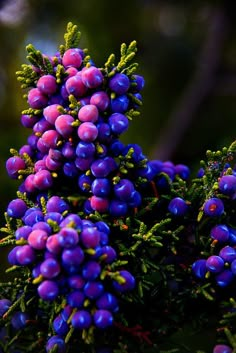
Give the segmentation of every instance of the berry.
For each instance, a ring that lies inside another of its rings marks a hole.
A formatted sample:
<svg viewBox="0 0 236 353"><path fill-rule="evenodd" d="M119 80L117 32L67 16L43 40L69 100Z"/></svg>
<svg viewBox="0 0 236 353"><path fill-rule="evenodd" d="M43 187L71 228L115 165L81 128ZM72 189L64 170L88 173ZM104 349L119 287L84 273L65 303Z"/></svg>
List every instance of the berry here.
<svg viewBox="0 0 236 353"><path fill-rule="evenodd" d="M203 206L203 210L206 215L211 217L215 217L220 216L223 214L224 210L224 205L222 200L218 198L211 198L206 201L205 202Z"/></svg>
<svg viewBox="0 0 236 353"><path fill-rule="evenodd" d="M8 204L7 211L8 216L16 218L20 218L23 217L27 209L27 205L26 204L23 200L19 199L14 199Z"/></svg>
<svg viewBox="0 0 236 353"><path fill-rule="evenodd" d="M73 316L71 322L72 326L76 329L80 329L81 330L83 329L87 329L91 326L92 322L92 318L89 312L85 310L78 310Z"/></svg>
<svg viewBox="0 0 236 353"><path fill-rule="evenodd" d="M41 93L46 95L50 95L54 94L57 90L57 86L56 79L54 76L48 74L40 77L37 83L37 87Z"/></svg>
<svg viewBox="0 0 236 353"><path fill-rule="evenodd" d="M82 61L81 50L77 48L74 48L66 50L64 54L62 59L62 63L65 67L69 67L72 66L76 68L80 68Z"/></svg>
<svg viewBox="0 0 236 353"><path fill-rule="evenodd" d="M61 115L60 110L61 108L63 111L63 107L61 105L57 104L51 104L43 109L43 115L46 120L51 124L54 125L56 120L59 115Z"/></svg>
<svg viewBox="0 0 236 353"><path fill-rule="evenodd" d="M47 259L41 263L40 267L40 271L43 277L50 279L56 277L60 272L60 266L57 260L53 258L49 258Z"/></svg>
<svg viewBox="0 0 236 353"><path fill-rule="evenodd" d="M6 169L9 176L10 177L13 179L17 179L19 175L19 171L22 170L24 170L26 167L25 161L21 158L16 156L9 158L6 163Z"/></svg>
<svg viewBox="0 0 236 353"><path fill-rule="evenodd" d="M42 190L46 190L53 186L53 180L52 176L50 172L46 170L39 170L34 176L33 180L33 184L37 189Z"/></svg>
<svg viewBox="0 0 236 353"><path fill-rule="evenodd" d="M126 202L119 200L113 200L110 202L109 209L109 213L110 213L112 217L122 217L126 215L128 211L128 207Z"/></svg>
<svg viewBox="0 0 236 353"><path fill-rule="evenodd" d="M54 349L54 351L56 346L56 352L59 353L65 353L66 351L66 346L65 342L62 337L58 336L60 335L56 335L54 336L53 336L47 341L46 346L46 352L49 353Z"/></svg>
<svg viewBox="0 0 236 353"><path fill-rule="evenodd" d="M226 287L227 286L233 281L234 277L234 276L231 270L227 269L223 271L216 275L215 279L218 286L222 287Z"/></svg>
<svg viewBox="0 0 236 353"><path fill-rule="evenodd" d="M41 298L46 301L51 301L55 300L58 296L59 292L59 288L56 282L51 280L44 280L43 283L42 281L38 287L38 293L40 297Z"/></svg>
<svg viewBox="0 0 236 353"><path fill-rule="evenodd" d="M127 111L129 104L129 100L126 94L123 95L117 96L116 98L112 99L111 100L110 107L111 105L111 111L114 113L123 113Z"/></svg>
<svg viewBox="0 0 236 353"><path fill-rule="evenodd" d="M106 92L102 91L98 91L98 92L93 93L90 99L90 104L91 104L95 105L98 109L98 110L102 112L106 110L108 108L110 101L109 97Z"/></svg>
<svg viewBox="0 0 236 353"><path fill-rule="evenodd" d="M186 201L179 197L175 197L177 198L172 199L169 204L168 207L169 212L175 216L184 216L186 213L188 209L188 205L187 205Z"/></svg>
<svg viewBox="0 0 236 353"><path fill-rule="evenodd" d="M90 200L90 203L92 210L103 213L107 211L109 207L109 200L107 198L95 196L92 196Z"/></svg>
<svg viewBox="0 0 236 353"><path fill-rule="evenodd" d="M231 353L233 352L232 348L227 345L222 344L218 344L216 345L215 346L213 352L214 353Z"/></svg>
<svg viewBox="0 0 236 353"><path fill-rule="evenodd" d="M46 107L48 102L48 98L37 88L32 88L28 93L28 102L31 108L36 109L41 109Z"/></svg>
<svg viewBox="0 0 236 353"><path fill-rule="evenodd" d="M233 196L236 192L236 176L234 175L224 175L226 176L222 176L219 181L219 190L224 194L229 196Z"/></svg>
<svg viewBox="0 0 236 353"><path fill-rule="evenodd" d="M81 72L81 74L82 80L85 86L89 88L96 88L100 86L102 84L103 80L103 76L100 70L97 68L93 66L89 66L91 67L85 67Z"/></svg>
<svg viewBox="0 0 236 353"><path fill-rule="evenodd" d="M13 303L9 300L4 298L5 299L0 299L0 317L1 317L5 314L12 304Z"/></svg>
<svg viewBox="0 0 236 353"><path fill-rule="evenodd" d="M84 96L87 90L87 88L85 84L83 83L82 78L80 72L74 76L71 77L66 81L65 86L66 91L68 95L72 94L74 97L78 98ZM64 98L66 98L65 96Z"/></svg>
<svg viewBox="0 0 236 353"><path fill-rule="evenodd" d="M83 305L84 304L85 296L83 292L78 290L75 290L69 294L68 295L66 299L68 304L72 307L75 308L81 308Z"/></svg>
<svg viewBox="0 0 236 353"><path fill-rule="evenodd" d="M60 336L64 336L68 333L69 329L69 326L60 313L53 321L53 328L56 334Z"/></svg>
<svg viewBox="0 0 236 353"><path fill-rule="evenodd" d="M94 123L95 122L98 120L98 110L96 106L91 104L88 104L82 107L81 108L78 113L78 117L81 122L90 122Z"/></svg>
<svg viewBox="0 0 236 353"><path fill-rule="evenodd" d="M78 135L81 140L87 142L92 142L97 138L98 134L98 130L96 126L96 125L91 122L85 122L81 124L78 129Z"/></svg>
<svg viewBox="0 0 236 353"><path fill-rule="evenodd" d="M113 294L109 293L105 293L101 295L99 299L97 299L96 304L97 308L100 309L110 310L110 311L114 312L118 311L118 301L116 297Z"/></svg>
<svg viewBox="0 0 236 353"><path fill-rule="evenodd" d="M39 250L41 250L45 249L47 240L48 238L48 234L46 231L38 229L34 230L29 234L27 241L28 240L29 245L33 248Z"/></svg>
<svg viewBox="0 0 236 353"><path fill-rule="evenodd" d="M194 262L192 266L192 270L196 277L201 278L199 279L204 279L207 272L206 264L206 260L204 259L199 259Z"/></svg>
<svg viewBox="0 0 236 353"><path fill-rule="evenodd" d="M110 89L114 92L119 95L121 95L127 92L129 88L130 84L129 78L124 74L120 73L117 73L110 79L109 84L108 84Z"/></svg>
<svg viewBox="0 0 236 353"><path fill-rule="evenodd" d="M121 283L118 283L120 282L114 280L113 282L113 286L117 291L122 292L133 290L135 286L135 278L133 277L131 273L125 270L121 270L120 272L119 270L119 274L122 278L123 279Z"/></svg>
<svg viewBox="0 0 236 353"><path fill-rule="evenodd" d="M132 182L130 180L126 179L121 179L114 187L114 193L117 198L122 201L128 201L131 197L131 196L134 191L134 186Z"/></svg>
<svg viewBox="0 0 236 353"><path fill-rule="evenodd" d="M11 319L11 325L12 325L14 329L19 330L23 329L27 324L27 322L29 319L29 314L25 312L19 311L18 311L14 313Z"/></svg>
<svg viewBox="0 0 236 353"><path fill-rule="evenodd" d="M97 309L93 315L93 319L95 326L101 329L104 329L112 325L113 323L113 317L111 312L107 310L103 309Z"/></svg>
<svg viewBox="0 0 236 353"><path fill-rule="evenodd" d="M94 280L100 275L101 271L101 267L99 263L95 261L91 260L89 261L87 261L82 268L82 275L84 279L89 280Z"/></svg>
<svg viewBox="0 0 236 353"><path fill-rule="evenodd" d="M213 273L218 273L222 271L224 267L224 260L219 256L213 255L209 257L206 262L206 269Z"/></svg>
<svg viewBox="0 0 236 353"><path fill-rule="evenodd" d="M118 112L119 113L114 113L109 117L108 121L112 131L114 134L119 135L126 131L128 129L129 123L128 119L125 115L121 114Z"/></svg>
<svg viewBox="0 0 236 353"><path fill-rule="evenodd" d="M74 123L74 119L71 115L65 114L61 114L63 115L58 116L55 122L55 127L59 134L65 138L67 138L72 134L74 129L72 125L73 121Z"/></svg>
<svg viewBox="0 0 236 353"><path fill-rule="evenodd" d="M15 254L16 258L16 262L17 261L19 265L26 266L31 264L35 261L36 257L35 253L33 249L30 245L25 245L18 247Z"/></svg>
<svg viewBox="0 0 236 353"><path fill-rule="evenodd" d="M236 260L236 250L232 247L227 245L227 246L224 247L220 250L219 255L225 262L229 262L230 264L235 258Z"/></svg>
<svg viewBox="0 0 236 353"><path fill-rule="evenodd" d="M229 239L229 235L230 233L228 227L225 225L217 225L213 227L210 232L210 235L212 239L217 240L220 242L225 242Z"/></svg>
<svg viewBox="0 0 236 353"><path fill-rule="evenodd" d="M78 233L75 229L67 227L64 227L58 232L56 236L57 236L59 244L64 248L73 248L79 242L79 238Z"/></svg>
<svg viewBox="0 0 236 353"><path fill-rule="evenodd" d="M103 178L98 178L94 180L91 186L91 190L94 195L100 197L105 197L109 195L111 191L111 183L109 179Z"/></svg>
<svg viewBox="0 0 236 353"><path fill-rule="evenodd" d="M104 287L101 282L92 281L88 281L85 285L84 288L84 292L86 296L90 299L96 299L101 296L101 295L104 291Z"/></svg>
<svg viewBox="0 0 236 353"><path fill-rule="evenodd" d="M95 248L99 245L100 237L100 232L94 227L88 227L83 229L80 235L80 240L84 247L87 248Z"/></svg>

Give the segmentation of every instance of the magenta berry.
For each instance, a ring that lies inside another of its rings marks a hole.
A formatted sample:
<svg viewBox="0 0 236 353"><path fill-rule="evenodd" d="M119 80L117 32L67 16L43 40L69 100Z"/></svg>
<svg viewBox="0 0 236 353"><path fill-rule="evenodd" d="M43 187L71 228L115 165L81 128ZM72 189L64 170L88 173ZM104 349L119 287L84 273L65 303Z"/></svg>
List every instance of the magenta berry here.
<svg viewBox="0 0 236 353"><path fill-rule="evenodd" d="M54 76L50 75L45 75L40 77L37 83L37 87L41 93L46 95L50 95L54 94L57 90L57 86L56 79Z"/></svg>
<svg viewBox="0 0 236 353"><path fill-rule="evenodd" d="M63 54L62 62L65 67L69 67L72 66L76 68L80 68L81 64L82 64L82 60L81 51L77 48L73 48L65 51L64 56Z"/></svg>
<svg viewBox="0 0 236 353"><path fill-rule="evenodd" d="M85 122L81 124L78 129L78 135L81 140L87 142L92 142L97 138L98 134L98 130L96 126L96 125L91 122Z"/></svg>
<svg viewBox="0 0 236 353"><path fill-rule="evenodd" d="M9 176L13 179L17 179L19 175L19 171L22 170L24 170L26 168L26 164L24 160L20 157L16 156L9 158L6 163L6 169Z"/></svg>
<svg viewBox="0 0 236 353"><path fill-rule="evenodd" d="M28 102L31 108L36 109L41 109L46 107L48 102L48 100L47 96L42 93L38 88L33 88L29 91L28 96Z"/></svg>
<svg viewBox="0 0 236 353"><path fill-rule="evenodd" d="M96 106L91 104L86 104L88 105L85 105L79 110L78 117L81 122L91 122L93 123L97 121L98 119L98 114L99 114L98 110Z"/></svg>
<svg viewBox="0 0 236 353"><path fill-rule="evenodd" d="M96 88L100 86L102 84L103 80L103 76L100 70L97 68L93 66L90 67L86 68L84 68L81 72L81 74L82 80L85 86L89 88Z"/></svg>

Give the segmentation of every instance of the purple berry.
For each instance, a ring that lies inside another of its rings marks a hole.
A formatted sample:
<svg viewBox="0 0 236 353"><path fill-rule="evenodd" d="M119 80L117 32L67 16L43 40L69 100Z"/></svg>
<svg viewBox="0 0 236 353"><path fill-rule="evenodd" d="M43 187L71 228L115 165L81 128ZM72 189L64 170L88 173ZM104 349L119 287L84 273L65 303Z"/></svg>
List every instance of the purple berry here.
<svg viewBox="0 0 236 353"><path fill-rule="evenodd" d="M38 287L38 293L40 297L41 298L46 301L52 301L56 299L58 297L59 293L59 288L56 282L52 280L44 280L43 283L42 281Z"/></svg>
<svg viewBox="0 0 236 353"><path fill-rule="evenodd" d="M119 311L118 310L118 301L116 297L113 294L109 293L104 293L98 298L96 302L96 306L98 309L102 309L109 310L113 312Z"/></svg>
<svg viewBox="0 0 236 353"><path fill-rule="evenodd" d="M54 330L56 334L60 336L64 336L68 333L69 329L69 326L67 322L66 322L61 314L60 314L53 320L53 324L52 325Z"/></svg>
<svg viewBox="0 0 236 353"><path fill-rule="evenodd" d="M43 277L50 279L55 277L59 275L60 271L61 271L60 266L57 260L53 258L49 258L47 259L41 263L40 267L40 271Z"/></svg>
<svg viewBox="0 0 236 353"><path fill-rule="evenodd" d="M59 112L60 108L63 109L63 107L61 105L57 104L53 104L44 108L43 113L44 117L50 124L54 125L55 122L57 117L62 114Z"/></svg>
<svg viewBox="0 0 236 353"><path fill-rule="evenodd" d="M47 212L56 212L63 213L65 211L69 210L69 206L66 201L64 201L61 197L57 196L53 196L49 198L46 204L46 208Z"/></svg>
<svg viewBox="0 0 236 353"><path fill-rule="evenodd" d="M236 191L236 176L234 175L224 175L226 176L222 176L219 181L219 189L223 194L231 196L235 195Z"/></svg>
<svg viewBox="0 0 236 353"><path fill-rule="evenodd" d="M116 73L110 80L108 86L109 84L109 88L114 92L119 95L121 95L127 92L129 88L130 84L129 77L124 74L120 73Z"/></svg>
<svg viewBox="0 0 236 353"><path fill-rule="evenodd" d="M224 260L219 256L213 255L209 257L206 262L206 269L213 273L218 273L222 271L224 267Z"/></svg>
<svg viewBox="0 0 236 353"><path fill-rule="evenodd" d="M94 280L100 275L101 271L101 267L99 263L95 261L91 260L89 261L87 261L82 268L82 275L84 279L92 281Z"/></svg>
<svg viewBox="0 0 236 353"><path fill-rule="evenodd" d="M117 282L119 281L114 280L113 282L113 286L116 290L120 292L124 292L132 290L135 288L135 279L130 272L129 272L125 270L121 270L120 272L119 270L119 275L123 278L124 282L122 283Z"/></svg>
<svg viewBox="0 0 236 353"><path fill-rule="evenodd" d="M14 313L11 319L11 324L14 329L19 330L23 329L27 324L27 322L29 319L29 314L25 312L19 311L18 311Z"/></svg>
<svg viewBox="0 0 236 353"><path fill-rule="evenodd" d="M206 264L206 260L204 259L199 259L194 262L192 266L192 270L196 277L201 278L199 279L204 279L207 272Z"/></svg>
<svg viewBox="0 0 236 353"><path fill-rule="evenodd" d="M117 200L111 200L109 207L109 213L110 213L112 217L122 217L126 215L128 211L128 207L126 202L125 201Z"/></svg>
<svg viewBox="0 0 236 353"><path fill-rule="evenodd" d="M83 229L80 235L80 240L84 247L87 248L95 248L99 245L100 239L100 232L94 227L87 227Z"/></svg>
<svg viewBox="0 0 236 353"><path fill-rule="evenodd" d="M223 271L216 275L215 279L218 286L222 287L226 287L227 286L233 281L234 277L234 276L231 270L227 269Z"/></svg>
<svg viewBox="0 0 236 353"><path fill-rule="evenodd" d="M1 317L5 314L12 304L10 300L3 298L5 299L0 299L0 317Z"/></svg>
<svg viewBox="0 0 236 353"><path fill-rule="evenodd" d="M220 242L225 242L229 239L229 235L230 233L228 227L225 225L216 225L211 229L210 234L211 238Z"/></svg>
<svg viewBox="0 0 236 353"><path fill-rule="evenodd" d="M102 283L101 282L93 281L89 281L85 284L84 288L84 292L87 298L92 299L92 300L96 299L100 297L104 291L104 287Z"/></svg>
<svg viewBox="0 0 236 353"><path fill-rule="evenodd" d="M222 200L218 198L211 198L206 201L205 202L203 206L203 210L206 215L211 217L215 217L220 216L223 214L224 210L224 205Z"/></svg>
<svg viewBox="0 0 236 353"><path fill-rule="evenodd" d="M119 135L126 131L128 129L129 123L128 118L124 115L118 112L117 113L113 113L109 118L108 121L112 131L114 134Z"/></svg>
<svg viewBox="0 0 236 353"><path fill-rule="evenodd" d="M27 205L26 204L23 200L19 199L14 199L8 204L7 211L8 216L15 218L19 218L23 217L27 209Z"/></svg>
<svg viewBox="0 0 236 353"><path fill-rule="evenodd" d="M19 264L23 266L26 266L31 264L35 261L36 257L34 250L30 245L25 245L18 247L15 256L16 254L16 259Z"/></svg>
<svg viewBox="0 0 236 353"><path fill-rule="evenodd" d="M111 105L110 103L111 109L111 111L114 113L123 113L127 111L129 104L129 99L126 94L115 97L117 98L111 99Z"/></svg>
<svg viewBox="0 0 236 353"><path fill-rule="evenodd" d="M219 344L215 345L215 346L213 350L213 353L231 353L233 352L232 348L227 345L222 344Z"/></svg>
<svg viewBox="0 0 236 353"><path fill-rule="evenodd" d="M126 179L121 179L114 187L114 193L117 198L122 201L128 201L134 191L134 186L132 182L130 180Z"/></svg>
<svg viewBox="0 0 236 353"><path fill-rule="evenodd" d="M232 247L227 245L227 246L224 247L220 250L219 255L225 262L229 262L230 263L234 260L236 259L236 250Z"/></svg>
<svg viewBox="0 0 236 353"><path fill-rule="evenodd" d="M89 312L85 310L78 310L73 316L71 322L72 326L76 329L81 329L79 330L87 329L91 326L92 322L92 318Z"/></svg>
<svg viewBox="0 0 236 353"><path fill-rule="evenodd" d="M6 169L8 174L10 178L15 179L17 179L19 175L19 171L22 170L24 170L26 167L25 161L21 158L17 156L13 156L15 157L10 157L6 162Z"/></svg>
<svg viewBox="0 0 236 353"><path fill-rule="evenodd" d="M54 335L56 336L52 336L47 342L46 347L46 352L49 353L54 349L54 351L56 346L56 352L59 353L65 353L66 351L66 346L65 342L62 337L58 336L60 335Z"/></svg>
<svg viewBox="0 0 236 353"><path fill-rule="evenodd" d="M187 205L186 201L179 197L175 197L177 198L172 199L169 204L168 207L169 212L175 216L184 216L186 213L188 209L188 205Z"/></svg>
<svg viewBox="0 0 236 353"><path fill-rule="evenodd" d="M89 158L93 157L96 151L96 148L94 144L95 143L89 142L80 141L77 146L76 149L76 155L80 158Z"/></svg>
<svg viewBox="0 0 236 353"><path fill-rule="evenodd" d="M74 291L68 294L66 299L68 304L72 307L75 308L81 308L83 306L85 298L85 296L83 292L78 290L74 290Z"/></svg>
<svg viewBox="0 0 236 353"><path fill-rule="evenodd" d="M87 90L87 88L82 79L80 72L74 76L71 77L66 81L65 86L66 91L69 96L71 94L78 99L80 97L84 96Z"/></svg>
<svg viewBox="0 0 236 353"><path fill-rule="evenodd" d="M113 323L113 316L111 312L107 310L103 309L97 309L93 315L93 317L94 323L97 328L104 329L111 326Z"/></svg>
<svg viewBox="0 0 236 353"><path fill-rule="evenodd" d="M58 232L56 236L57 236L59 244L64 248L73 248L79 242L79 238L78 233L75 229L67 227L64 227Z"/></svg>

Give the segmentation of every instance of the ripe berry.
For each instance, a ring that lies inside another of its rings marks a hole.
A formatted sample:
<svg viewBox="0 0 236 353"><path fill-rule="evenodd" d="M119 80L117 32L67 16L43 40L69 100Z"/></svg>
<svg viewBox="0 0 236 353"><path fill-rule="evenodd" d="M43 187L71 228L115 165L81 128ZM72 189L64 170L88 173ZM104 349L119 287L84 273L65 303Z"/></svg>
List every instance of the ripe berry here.
<svg viewBox="0 0 236 353"><path fill-rule="evenodd" d="M93 318L95 326L101 329L104 329L112 325L113 323L113 317L111 312L107 310L103 309L97 309L93 315Z"/></svg>
<svg viewBox="0 0 236 353"><path fill-rule="evenodd" d="M14 199L8 204L7 211L8 216L16 218L20 218L23 217L27 209L27 205L26 204L23 200L19 199Z"/></svg>
<svg viewBox="0 0 236 353"><path fill-rule="evenodd" d="M38 229L34 230L29 234L27 241L28 240L29 245L33 248L39 250L41 250L45 249L47 240L48 238L48 234L46 231Z"/></svg>
<svg viewBox="0 0 236 353"><path fill-rule="evenodd" d="M230 233L228 227L225 225L217 225L213 227L210 232L210 235L212 239L217 240L220 242L225 242L229 239L229 235Z"/></svg>
<svg viewBox="0 0 236 353"><path fill-rule="evenodd" d="M10 177L13 179L17 179L19 174L18 175L19 170L24 170L26 167L25 161L21 158L17 156L13 156L15 157L10 157L6 162L6 169L9 176Z"/></svg>
<svg viewBox="0 0 236 353"><path fill-rule="evenodd" d="M213 273L218 273L222 271L224 267L224 260L219 256L213 255L209 257L206 262L206 269Z"/></svg>
<svg viewBox="0 0 236 353"><path fill-rule="evenodd" d="M130 180L126 179L121 179L114 187L114 193L117 198L122 201L128 201L131 197L131 196L134 191L134 186L132 182Z"/></svg>
<svg viewBox="0 0 236 353"><path fill-rule="evenodd" d="M201 278L199 279L204 279L207 272L206 264L206 260L204 259L199 259L194 262L192 266L192 270L196 277Z"/></svg>
<svg viewBox="0 0 236 353"><path fill-rule="evenodd" d="M51 301L55 300L58 296L59 292L59 288L56 282L51 280L45 280L39 284L37 291L38 290L39 297L46 301Z"/></svg>
<svg viewBox="0 0 236 353"><path fill-rule="evenodd" d="M108 199L104 197L100 197L96 196L93 195L90 200L90 203L92 210L103 213L107 211L109 207L109 201Z"/></svg>
<svg viewBox="0 0 236 353"><path fill-rule="evenodd" d="M54 335L56 336L52 336L47 342L46 347L46 352L49 353L54 349L54 351L56 346L56 349L57 353L65 353L66 351L66 345L64 339L58 335Z"/></svg>
<svg viewBox="0 0 236 353"><path fill-rule="evenodd" d="M65 138L67 138L72 134L74 129L72 125L73 121L74 123L74 119L71 115L65 114L61 114L63 115L58 116L55 122L55 127L59 134Z"/></svg>
<svg viewBox="0 0 236 353"><path fill-rule="evenodd" d="M233 281L234 277L234 276L231 270L227 269L223 270L223 271L216 275L215 279L218 286L222 287L226 287L227 286Z"/></svg>
<svg viewBox="0 0 236 353"><path fill-rule="evenodd" d="M129 78L124 74L120 73L117 73L110 79L109 84L108 84L110 89L114 92L119 95L121 95L127 92L129 88L130 84Z"/></svg>
<svg viewBox="0 0 236 353"><path fill-rule="evenodd" d="M84 247L89 248L95 248L99 245L100 237L100 232L94 227L86 227L88 228L84 228L80 234L80 240Z"/></svg>
<svg viewBox="0 0 236 353"><path fill-rule="evenodd" d="M229 262L230 264L235 258L236 260L236 250L232 247L227 245L227 246L224 247L220 250L219 255L225 262Z"/></svg>
<svg viewBox="0 0 236 353"><path fill-rule="evenodd" d="M184 216L186 213L188 209L188 205L187 205L186 201L179 197L175 197L177 198L172 199L169 204L168 207L169 212L175 216Z"/></svg>
<svg viewBox="0 0 236 353"><path fill-rule="evenodd" d="M43 115L46 120L51 124L54 125L55 122L57 117L62 114L60 112L60 107L63 111L63 107L61 105L57 104L52 104L50 105L49 105L43 109Z"/></svg>
<svg viewBox="0 0 236 353"><path fill-rule="evenodd" d="M48 103L48 98L37 88L32 88L28 93L28 102L31 108L36 109L41 109L46 107Z"/></svg>
<svg viewBox="0 0 236 353"><path fill-rule="evenodd" d="M82 141L88 142L92 142L97 138L98 134L98 130L96 126L96 125L91 122L83 122L79 127L77 132L79 137Z"/></svg>
<svg viewBox="0 0 236 353"><path fill-rule="evenodd" d="M215 346L213 352L214 353L231 353L233 352L232 348L227 345L222 344L218 344L216 345Z"/></svg>
<svg viewBox="0 0 236 353"><path fill-rule="evenodd" d="M72 48L67 50L66 50L64 54L62 59L62 63L65 67L69 67L72 66L76 68L80 68L82 61L81 50L77 48Z"/></svg>
<svg viewBox="0 0 236 353"><path fill-rule="evenodd" d="M128 129L129 123L128 118L124 115L118 112L117 113L113 113L109 118L108 121L112 131L114 134L119 135L126 131Z"/></svg>
<svg viewBox="0 0 236 353"><path fill-rule="evenodd" d="M44 75L40 77L37 83L37 87L40 91L42 93L46 95L50 95L54 94L57 90L57 86L56 79L54 76L47 74L49 75Z"/></svg>
<svg viewBox="0 0 236 353"><path fill-rule="evenodd" d="M79 330L87 329L91 326L92 322L92 318L89 312L85 310L78 310L73 316L71 322L72 326L76 329L81 329Z"/></svg>
<svg viewBox="0 0 236 353"><path fill-rule="evenodd" d="M39 170L34 176L33 180L33 184L37 189L42 190L46 190L53 186L53 180L52 176L50 172L46 170Z"/></svg>
<svg viewBox="0 0 236 353"><path fill-rule="evenodd" d="M106 92L102 91L98 91L98 92L93 93L90 99L90 104L91 104L95 105L98 109L98 110L102 112L106 110L108 108L110 101L109 97Z"/></svg>
<svg viewBox="0 0 236 353"><path fill-rule="evenodd" d="M93 123L97 121L98 119L98 110L96 106L91 104L87 104L82 107L81 108L78 113L78 117L81 122L91 122Z"/></svg>
<svg viewBox="0 0 236 353"><path fill-rule="evenodd" d="M103 76L100 70L97 68L93 66L89 66L91 67L85 67L81 72L81 74L82 80L85 86L89 88L96 88L100 86L102 84L103 80Z"/></svg>
<svg viewBox="0 0 236 353"><path fill-rule="evenodd" d="M134 289L135 285L135 279L130 272L129 272L125 270L121 270L120 272L119 270L119 274L123 279L124 280L123 283L119 283L119 282L114 280L113 283L113 287L118 291L122 292L129 291L133 289Z"/></svg>
<svg viewBox="0 0 236 353"><path fill-rule="evenodd" d="M222 176L219 181L219 189L222 193L226 195L233 196L236 192L236 176L234 175L224 175L226 176Z"/></svg>
<svg viewBox="0 0 236 353"><path fill-rule="evenodd" d="M8 309L9 309L12 304L13 303L9 300L4 298L5 299L0 299L0 316L1 318Z"/></svg>
<svg viewBox="0 0 236 353"><path fill-rule="evenodd" d="M129 99L126 94L115 97L117 98L111 99L110 107L111 105L111 111L114 113L123 113L127 111L129 104Z"/></svg>
<svg viewBox="0 0 236 353"><path fill-rule="evenodd" d="M18 311L14 313L11 319L11 325L12 325L14 329L19 330L23 329L27 324L27 322L29 319L29 314L25 312L19 311Z"/></svg>
<svg viewBox="0 0 236 353"><path fill-rule="evenodd" d="M224 210L224 205L221 199L217 198L211 198L206 201L205 202L203 206L203 210L206 215L211 217L215 217L220 216L223 214Z"/></svg>
<svg viewBox="0 0 236 353"><path fill-rule="evenodd" d="M56 277L60 272L60 266L57 260L53 258L48 258L41 263L40 267L40 271L43 277L50 279Z"/></svg>
<svg viewBox="0 0 236 353"><path fill-rule="evenodd" d="M72 307L75 308L81 308L83 306L85 298L85 296L83 292L78 290L74 290L74 291L68 294L66 299L68 304Z"/></svg>

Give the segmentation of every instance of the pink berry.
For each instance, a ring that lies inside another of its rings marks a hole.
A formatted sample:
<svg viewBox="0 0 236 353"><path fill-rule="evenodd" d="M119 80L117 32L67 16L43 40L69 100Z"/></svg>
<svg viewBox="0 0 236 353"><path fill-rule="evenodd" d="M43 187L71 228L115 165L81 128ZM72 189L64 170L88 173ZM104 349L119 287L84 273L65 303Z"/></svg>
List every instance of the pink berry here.
<svg viewBox="0 0 236 353"><path fill-rule="evenodd" d="M98 130L96 126L93 123L89 122L85 122L81 124L78 129L78 135L81 140L87 142L91 142L93 141L97 138L98 134Z"/></svg>

